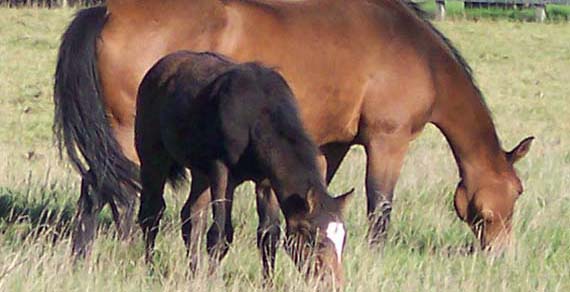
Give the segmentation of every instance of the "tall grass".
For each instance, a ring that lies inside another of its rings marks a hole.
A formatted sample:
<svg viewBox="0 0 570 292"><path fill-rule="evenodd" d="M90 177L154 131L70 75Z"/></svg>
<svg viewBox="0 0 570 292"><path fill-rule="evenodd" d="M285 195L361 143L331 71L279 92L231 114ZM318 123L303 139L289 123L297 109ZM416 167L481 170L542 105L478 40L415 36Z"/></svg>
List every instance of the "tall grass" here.
<svg viewBox="0 0 570 292"><path fill-rule="evenodd" d="M365 243L366 223L364 189L364 153L358 146L349 153L331 187L331 191L337 194L354 186L359 194L349 207L347 218L348 239L344 264L348 291L410 290L447 291L568 291L570 287L570 148L570 74L570 48L564 36L570 35L570 26L563 24L547 24L456 20L437 24L449 38L455 42L471 65L492 111L505 148L510 148L528 134L538 137L528 157L517 166L526 191L518 202L514 218L515 244L503 257L493 258L479 252L469 252L476 243L466 225L456 219L452 204L452 193L457 180L457 170L444 138L431 126L412 144L397 189L392 223L384 250L370 250ZM167 194L167 211L157 245L157 267L152 271L145 265L140 233L135 234L131 244L116 242L108 211L101 216L102 225L91 259L74 265L70 257L70 241L66 228L73 215L78 192L78 175L65 163L60 163L52 143L50 129L53 109L51 92L52 78L59 36L72 14L69 10L0 9L0 125L0 210L0 291L220 291L261 291L261 269L255 243L256 222L252 186L247 184L238 189L234 211L235 241L218 274L209 278L203 271L193 279L187 278L187 264L179 232L178 211L186 198L186 191ZM313 287L304 283L285 254L281 250L278 255L276 291L311 291Z"/></svg>

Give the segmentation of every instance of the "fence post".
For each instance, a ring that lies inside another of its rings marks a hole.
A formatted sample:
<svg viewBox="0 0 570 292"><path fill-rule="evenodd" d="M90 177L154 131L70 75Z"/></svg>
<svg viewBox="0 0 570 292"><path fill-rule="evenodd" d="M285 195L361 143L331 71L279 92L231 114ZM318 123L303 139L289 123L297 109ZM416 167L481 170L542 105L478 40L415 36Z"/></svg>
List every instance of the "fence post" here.
<svg viewBox="0 0 570 292"><path fill-rule="evenodd" d="M546 19L546 4L544 3L539 3L535 5L535 21L540 22L544 22Z"/></svg>
<svg viewBox="0 0 570 292"><path fill-rule="evenodd" d="M445 0L436 0L435 19L439 21L441 21L445 20L446 13Z"/></svg>

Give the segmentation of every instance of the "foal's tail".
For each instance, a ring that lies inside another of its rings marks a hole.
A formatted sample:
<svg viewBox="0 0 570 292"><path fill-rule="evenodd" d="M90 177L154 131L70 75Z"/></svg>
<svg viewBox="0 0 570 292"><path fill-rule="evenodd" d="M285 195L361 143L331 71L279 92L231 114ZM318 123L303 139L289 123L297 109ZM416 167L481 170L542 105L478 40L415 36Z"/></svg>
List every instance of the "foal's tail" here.
<svg viewBox="0 0 570 292"><path fill-rule="evenodd" d="M125 157L119 145L114 136L107 118L99 81L97 66L97 54L96 43L107 19L107 10L105 6L82 9L75 17L63 35L58 57L55 75L54 95L55 111L53 131L61 154L64 147L74 167L81 173L82 177L110 200L114 200L124 203L128 202L128 188L138 189L138 171L136 165ZM88 175L89 170L94 176Z"/></svg>

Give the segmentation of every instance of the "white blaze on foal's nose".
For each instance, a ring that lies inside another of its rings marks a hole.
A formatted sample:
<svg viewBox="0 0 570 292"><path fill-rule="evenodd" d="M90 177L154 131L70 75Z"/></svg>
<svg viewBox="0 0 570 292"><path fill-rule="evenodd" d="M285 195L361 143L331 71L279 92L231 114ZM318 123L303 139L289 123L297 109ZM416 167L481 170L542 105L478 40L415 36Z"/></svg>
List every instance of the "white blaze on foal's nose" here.
<svg viewBox="0 0 570 292"><path fill-rule="evenodd" d="M329 239L333 242L337 254L337 258L339 262L341 261L341 257L344 241L345 235L346 233L343 224L338 222L331 222L328 226L326 231L326 235L328 239Z"/></svg>

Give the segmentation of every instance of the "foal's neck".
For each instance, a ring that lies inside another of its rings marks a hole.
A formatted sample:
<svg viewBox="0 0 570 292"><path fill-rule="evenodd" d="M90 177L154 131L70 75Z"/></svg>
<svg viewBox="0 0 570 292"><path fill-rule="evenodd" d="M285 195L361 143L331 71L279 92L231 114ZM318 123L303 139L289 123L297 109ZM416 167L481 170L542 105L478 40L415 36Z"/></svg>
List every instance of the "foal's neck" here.
<svg viewBox="0 0 570 292"><path fill-rule="evenodd" d="M295 194L304 197L311 188L321 194L326 192L326 188L316 163L316 157L313 157L311 162L307 160L307 156L303 157L304 153L300 153L299 150L295 150L292 145L288 145L288 142L280 145L274 145L272 152L274 153L269 162L271 166L271 177L274 188L280 201L284 201L288 196Z"/></svg>

